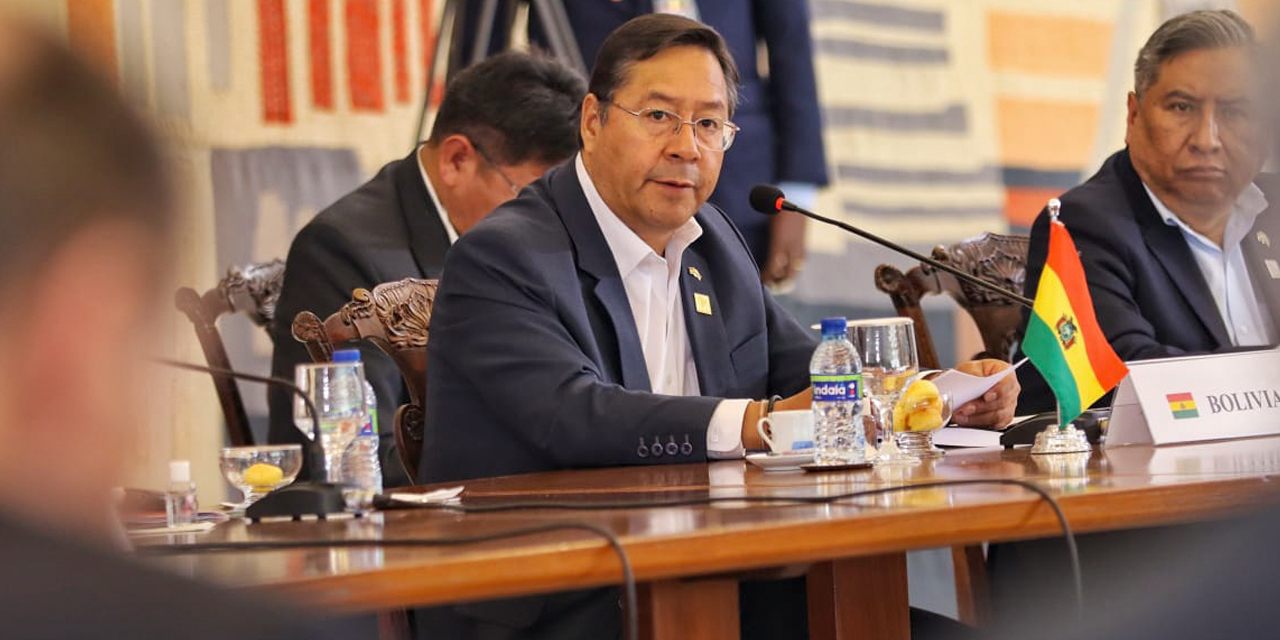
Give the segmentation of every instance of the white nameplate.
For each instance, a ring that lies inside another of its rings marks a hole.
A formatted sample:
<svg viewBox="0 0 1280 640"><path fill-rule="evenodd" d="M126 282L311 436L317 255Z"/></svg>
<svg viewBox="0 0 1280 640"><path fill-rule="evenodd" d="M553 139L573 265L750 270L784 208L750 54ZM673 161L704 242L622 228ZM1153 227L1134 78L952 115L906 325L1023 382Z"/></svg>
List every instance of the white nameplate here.
<svg viewBox="0 0 1280 640"><path fill-rule="evenodd" d="M1105 447L1136 444L1168 444L1280 434L1280 349L1128 362L1129 374L1121 383L1114 396Z"/></svg>

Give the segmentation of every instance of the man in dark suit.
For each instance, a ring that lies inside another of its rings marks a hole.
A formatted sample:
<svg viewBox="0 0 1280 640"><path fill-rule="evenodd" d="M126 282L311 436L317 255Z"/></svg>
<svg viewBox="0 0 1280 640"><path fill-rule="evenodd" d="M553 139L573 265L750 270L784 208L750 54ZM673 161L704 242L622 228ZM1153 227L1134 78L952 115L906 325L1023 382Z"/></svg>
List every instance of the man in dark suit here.
<svg viewBox="0 0 1280 640"><path fill-rule="evenodd" d="M770 396L780 396L773 409L809 408L808 363L816 342L764 290L748 248L723 211L706 201L716 184L724 152L734 141L737 71L719 35L701 23L671 15L647 15L624 24L603 43L581 111L582 153L572 162L552 170L462 238L449 254L433 317L426 406L427 424L419 480L431 482L567 468L630 464L666 464L741 456L744 449L764 449L755 426ZM615 590L597 591L421 612L417 620L436 637L469 638L615 637L619 622ZM773 595L780 614L761 606L756 585L746 586L747 637L784 637L804 633L803 589L792 582ZM1010 419L1017 386L1010 377L991 396L960 409L977 423L1002 425ZM985 360L965 367L976 372L991 372L1009 365Z"/></svg>
<svg viewBox="0 0 1280 640"><path fill-rule="evenodd" d="M1078 248L1099 324L1114 350L1127 361L1273 344L1277 339L1275 319L1280 317L1280 271L1271 238L1280 239L1280 221L1255 181L1264 159L1267 137L1261 122L1253 31L1243 19L1229 11L1198 11L1171 18L1155 32L1140 51L1135 68L1135 91L1129 94L1127 148L1111 156L1094 177L1063 195L1061 217ZM1058 539L992 545L989 555L994 609L1002 620L1017 619L1036 609L1051 617L1073 604ZM1078 537L1087 607L1107 605L1106 592L1123 573L1115 568L1159 541L1189 540L1202 533L1203 527L1181 527L1096 534ZM1020 414L1053 409L1054 397L1034 367L1021 367ZM1046 212L1033 224L1025 292L1033 296L1045 263L1049 230Z"/></svg>
<svg viewBox="0 0 1280 640"><path fill-rule="evenodd" d="M780 284L794 278L803 267L805 218L790 212L769 219L751 208L747 196L752 186L761 183L781 183L790 198L798 202L815 199L817 188L828 183L822 136L822 120L817 93L808 3L800 0L616 0L563 0L564 8L585 63L590 67L607 35L629 19L655 12L675 13L706 23L721 34L740 72L739 107L733 116L742 129L731 152L725 154L721 177L709 200L726 212L741 233L758 264L765 283ZM535 42L544 40L538 19L530 19L531 37ZM757 63L761 43L767 55L767 73ZM468 17L473 25L479 13L479 3L471 3ZM505 24L505 17L498 14L494 23Z"/></svg>
<svg viewBox="0 0 1280 640"><path fill-rule="evenodd" d="M1063 195L1061 218L1078 247L1100 326L1121 359L1134 360L1273 344L1278 339L1276 321L1280 314L1280 213L1269 208L1258 174L1264 160L1267 141L1260 112L1253 32L1244 20L1230 11L1201 11L1173 18L1154 33L1137 57L1135 91L1129 94L1127 148L1111 156L1093 178ZM1048 215L1042 212L1032 227L1025 292L1033 296L1047 255ZM1019 369L1023 390L1019 408L1023 413L1052 409L1053 397L1033 366Z"/></svg>
<svg viewBox="0 0 1280 640"><path fill-rule="evenodd" d="M289 253L274 331L273 375L292 379L296 364L310 362L305 347L290 335L295 315L307 309L324 318L349 300L353 290L409 277L438 278L449 246L483 217L538 176L576 151L577 110L586 87L581 77L551 58L512 52L493 57L460 73L449 85L427 142L405 158L387 164L372 180L319 213L294 239ZM392 417L398 407L408 401L408 391L394 362L374 346L361 344L366 376L377 395L380 420L382 468L385 486L403 486L410 482L393 448ZM270 442L301 442L302 436L293 423L291 395L282 389L270 390Z"/></svg>
<svg viewBox="0 0 1280 640"><path fill-rule="evenodd" d="M120 638L271 639L327 637L299 625L304 616L270 607L258 597L238 596L142 565L121 553L123 537L110 492L124 480L127 461L136 460L137 425L144 424L140 400L155 394L143 359L154 350L164 268L170 253L175 199L163 169L168 163L151 132L104 80L48 35L0 18L0 176L0 288L6 301L0 314L0 541L0 633L7 638L108 640Z"/></svg>

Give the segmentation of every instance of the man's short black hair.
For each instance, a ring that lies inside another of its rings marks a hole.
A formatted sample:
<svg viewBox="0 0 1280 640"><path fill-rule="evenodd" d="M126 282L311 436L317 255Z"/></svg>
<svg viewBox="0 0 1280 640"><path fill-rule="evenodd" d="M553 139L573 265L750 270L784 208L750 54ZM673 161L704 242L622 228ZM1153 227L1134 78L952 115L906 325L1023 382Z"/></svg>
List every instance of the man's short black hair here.
<svg viewBox="0 0 1280 640"><path fill-rule="evenodd" d="M728 114L731 118L736 109L738 98L739 74L735 63L722 37L712 28L702 23L673 14L649 14L628 21L610 34L603 43L596 57L588 89L600 101L602 109L611 101L616 90L625 83L631 68L635 63L649 59L667 49L680 46L702 47L714 55L724 75L727 90Z"/></svg>
<svg viewBox="0 0 1280 640"><path fill-rule="evenodd" d="M576 72L551 57L538 53L507 52L486 59L462 71L450 81L432 129L429 143L438 144L451 135L464 134L496 163L508 166L532 161L558 165L578 151L577 135L580 117L580 106L586 90L583 78Z"/></svg>
<svg viewBox="0 0 1280 640"><path fill-rule="evenodd" d="M160 233L167 232L172 224L173 198L160 147L150 130L107 81L49 34L20 23L0 20L0 44L8 62L0 66L0 201L0 284L6 284L32 269L78 231L94 223L121 220Z"/></svg>

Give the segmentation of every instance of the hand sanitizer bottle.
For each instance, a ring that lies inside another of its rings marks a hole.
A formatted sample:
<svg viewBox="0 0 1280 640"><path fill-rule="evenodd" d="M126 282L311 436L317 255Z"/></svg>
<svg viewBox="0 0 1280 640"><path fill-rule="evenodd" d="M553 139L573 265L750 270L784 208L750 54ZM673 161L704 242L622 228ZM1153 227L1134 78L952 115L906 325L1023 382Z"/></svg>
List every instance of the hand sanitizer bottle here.
<svg viewBox="0 0 1280 640"><path fill-rule="evenodd" d="M166 515L166 522L169 527L194 523L198 508L195 484L191 481L191 469L189 460L175 460L170 462L169 468L170 474L170 482L168 490L165 495Z"/></svg>

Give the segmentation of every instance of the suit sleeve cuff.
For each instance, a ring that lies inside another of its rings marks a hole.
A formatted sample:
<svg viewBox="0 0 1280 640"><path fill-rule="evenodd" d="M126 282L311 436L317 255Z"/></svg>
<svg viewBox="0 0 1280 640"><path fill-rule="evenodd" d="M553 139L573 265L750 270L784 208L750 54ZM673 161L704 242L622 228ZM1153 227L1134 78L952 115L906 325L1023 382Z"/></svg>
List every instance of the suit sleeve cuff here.
<svg viewBox="0 0 1280 640"><path fill-rule="evenodd" d="M723 400L717 406L708 425L707 436L707 454L709 459L726 459L741 458L744 454L742 443L742 425L750 400Z"/></svg>

